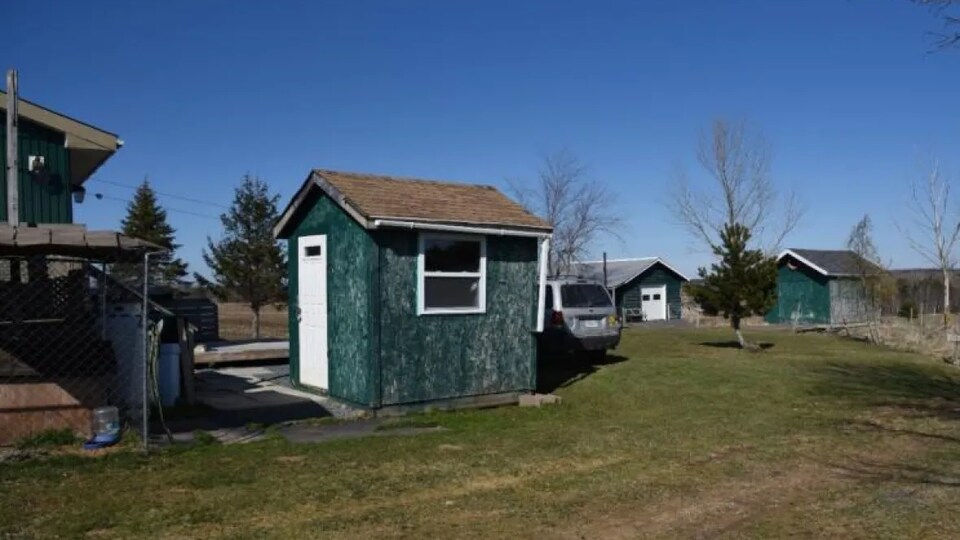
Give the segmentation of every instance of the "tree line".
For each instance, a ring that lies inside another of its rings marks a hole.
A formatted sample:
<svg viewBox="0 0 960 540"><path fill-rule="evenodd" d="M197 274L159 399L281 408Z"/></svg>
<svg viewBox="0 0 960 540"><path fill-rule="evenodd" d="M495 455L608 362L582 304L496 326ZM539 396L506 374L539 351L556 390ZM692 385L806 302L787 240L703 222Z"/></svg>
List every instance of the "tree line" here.
<svg viewBox="0 0 960 540"><path fill-rule="evenodd" d="M163 251L151 257L147 277L149 286L181 290L191 287L198 287L221 301L238 300L247 304L252 311L251 334L255 339L260 337L260 313L263 307L286 301L287 264L286 253L281 243L273 238L272 229L279 216L278 203L280 195L271 193L266 182L255 176L245 175L235 189L232 203L219 217L223 229L219 239L208 238L202 257L210 271L210 278L194 271L192 285L189 281L188 265L175 254L181 246L175 241L176 231L168 222L166 210L162 207L148 178L139 185L127 208L127 214L120 224L123 234L151 242L162 247ZM143 268L135 265L116 265L112 271L115 277L128 283L142 282Z"/></svg>

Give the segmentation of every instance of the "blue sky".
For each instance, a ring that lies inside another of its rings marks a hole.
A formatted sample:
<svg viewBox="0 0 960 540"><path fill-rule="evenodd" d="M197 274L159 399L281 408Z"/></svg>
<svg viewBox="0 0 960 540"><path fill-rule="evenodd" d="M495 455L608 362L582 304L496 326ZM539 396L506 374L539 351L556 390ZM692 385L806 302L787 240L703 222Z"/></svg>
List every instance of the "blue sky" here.
<svg viewBox="0 0 960 540"><path fill-rule="evenodd" d="M796 189L809 211L787 244L810 248L841 248L851 226L866 212L872 215L882 256L900 267L921 264L894 226L921 158L936 154L950 173L960 173L960 99L960 49L932 54L928 31L940 28L935 16L906 0L544 2L495 1L259 2L206 0L199 2L15 2L5 7L3 66L19 68L22 96L120 134L126 145L87 185L110 199L87 198L76 218L92 228L117 228L132 190L95 180L134 185L148 174L158 191L208 202L202 205L161 196L179 236L182 257L199 270L205 237L219 235L219 221L178 211L216 215L227 205L242 174L250 172L267 180L285 204L310 169L317 167L504 185L506 178L533 179L543 154L566 146L619 195L618 211L627 217L623 241L605 240L596 246L613 257L662 255L689 273L708 261L664 207L677 165L698 175L693 153L698 135L714 117L745 117L772 143L774 181L784 189Z"/></svg>

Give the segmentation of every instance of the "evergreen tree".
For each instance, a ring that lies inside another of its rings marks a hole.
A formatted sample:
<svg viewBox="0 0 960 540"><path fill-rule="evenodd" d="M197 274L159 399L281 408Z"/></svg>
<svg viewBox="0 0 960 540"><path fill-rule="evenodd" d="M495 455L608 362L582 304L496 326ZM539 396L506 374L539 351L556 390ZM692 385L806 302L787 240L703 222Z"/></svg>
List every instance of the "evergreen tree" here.
<svg viewBox="0 0 960 540"><path fill-rule="evenodd" d="M694 299L708 315L722 315L729 320L741 347L755 349L754 345L745 341L740 329L742 319L755 315L763 315L773 307L776 301L776 288L777 268L776 259L768 256L761 250L747 248L751 235L749 229L737 223L724 227L720 234L721 244L712 246L713 253L720 258L720 262L712 264L709 271L705 267L698 270L703 283L691 286Z"/></svg>
<svg viewBox="0 0 960 540"><path fill-rule="evenodd" d="M133 198L127 207L127 215L121 223L121 230L125 235L148 241L167 249L151 257L150 284L172 286L183 284L187 275L187 264L175 256L175 252L181 245L174 242L176 230L167 221L167 213L160 205L154 191L146 178L137 189ZM131 266L119 269L118 274L127 279L140 277L142 270Z"/></svg>
<svg viewBox="0 0 960 540"><path fill-rule="evenodd" d="M259 339L260 331L260 311L263 306L285 300L286 258L283 248L273 237L272 228L279 216L277 205L280 195L270 195L267 184L258 178L245 175L235 193L234 199L229 210L220 216L224 231L222 238L215 242L208 237L207 246L203 253L204 260L212 272L213 280L195 274L197 281L220 299L239 298L250 305L252 313L252 336Z"/></svg>

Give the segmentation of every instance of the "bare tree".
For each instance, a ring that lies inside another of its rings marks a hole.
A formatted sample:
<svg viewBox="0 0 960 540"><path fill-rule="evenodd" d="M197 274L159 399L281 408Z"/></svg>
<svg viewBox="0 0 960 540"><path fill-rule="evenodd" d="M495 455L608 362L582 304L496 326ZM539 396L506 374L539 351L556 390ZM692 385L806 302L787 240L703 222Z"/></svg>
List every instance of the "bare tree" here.
<svg viewBox="0 0 960 540"><path fill-rule="evenodd" d="M850 300L854 302L854 311L857 320L866 319L869 340L877 345L881 340L880 317L883 304L892 298L896 290L896 283L884 267L873 239L873 227L869 215L865 215L853 228L847 240L847 248L855 254L855 263L858 289L851 294L841 295L844 301ZM843 288L843 283L838 284Z"/></svg>
<svg viewBox="0 0 960 540"><path fill-rule="evenodd" d="M923 180L914 181L911 186L912 195L909 206L912 217L912 227L902 227L898 224L912 249L937 268L942 273L943 287L943 314L944 324L948 325L950 309L950 283L951 275L956 265L955 247L960 235L960 216L951 209L950 182L941 172L939 161L934 161Z"/></svg>
<svg viewBox="0 0 960 540"><path fill-rule="evenodd" d="M933 38L935 48L940 49L955 46L960 44L960 15L953 9L960 5L960 0L911 0L915 3L928 8L942 19L943 30L929 33Z"/></svg>
<svg viewBox="0 0 960 540"><path fill-rule="evenodd" d="M717 118L709 131L702 134L696 152L698 162L707 174L707 179L696 187L684 172L680 171L671 196L672 209L676 217L703 246L710 249L720 244L720 234L727 227L737 224L744 226L753 233L753 239L769 253L779 248L787 235L794 229L802 215L802 210L794 193L782 199L777 193L770 174L770 155L769 144L761 135L751 132L745 121L740 120L732 122Z"/></svg>
<svg viewBox="0 0 960 540"><path fill-rule="evenodd" d="M590 176L589 169L569 149L562 149L544 156L537 180L532 186L524 185L509 179L510 186L515 195L528 210L541 216L552 225L554 230L549 253L549 265L551 273L556 274L568 271L571 265L584 257L598 237L606 234L619 238L619 229L624 220L615 212L616 198L606 185Z"/></svg>

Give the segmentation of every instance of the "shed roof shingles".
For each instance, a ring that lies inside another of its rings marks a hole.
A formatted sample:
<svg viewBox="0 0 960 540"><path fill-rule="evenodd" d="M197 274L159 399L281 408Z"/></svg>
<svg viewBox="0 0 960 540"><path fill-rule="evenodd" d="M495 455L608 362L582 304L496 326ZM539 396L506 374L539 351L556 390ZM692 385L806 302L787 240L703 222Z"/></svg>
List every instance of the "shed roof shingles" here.
<svg viewBox="0 0 960 540"><path fill-rule="evenodd" d="M392 219L415 220L461 224L496 225L550 230L551 226L491 186L454 183L325 170L313 171L340 192L355 209L369 219Z"/></svg>
<svg viewBox="0 0 960 540"><path fill-rule="evenodd" d="M819 250L790 248L789 251L811 262L824 270L830 275L835 275L839 276L860 274L863 270L881 271L880 267L861 258L851 250Z"/></svg>

